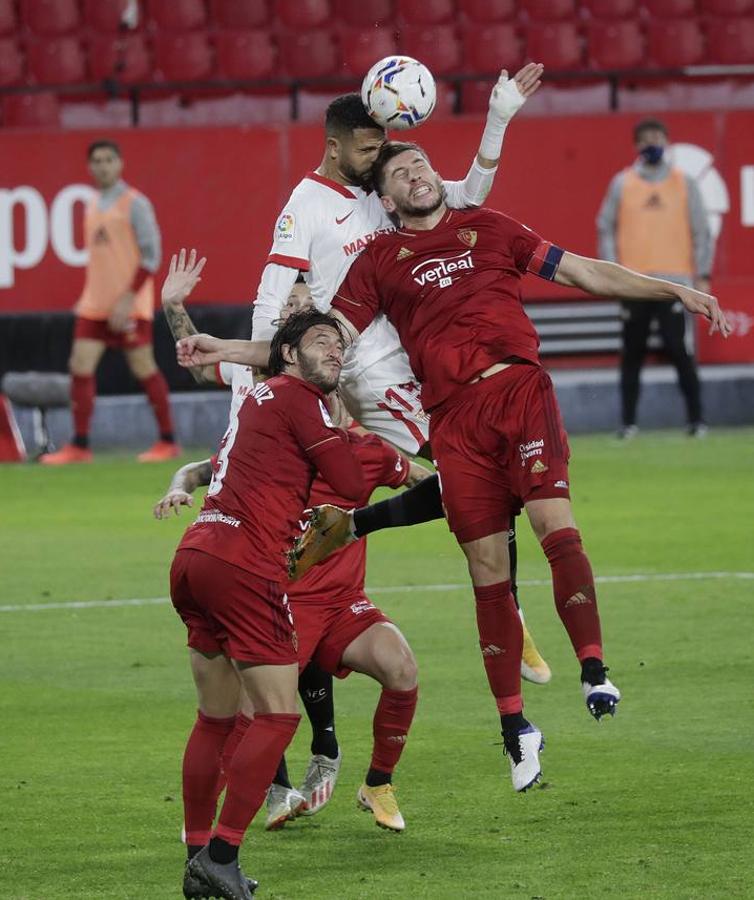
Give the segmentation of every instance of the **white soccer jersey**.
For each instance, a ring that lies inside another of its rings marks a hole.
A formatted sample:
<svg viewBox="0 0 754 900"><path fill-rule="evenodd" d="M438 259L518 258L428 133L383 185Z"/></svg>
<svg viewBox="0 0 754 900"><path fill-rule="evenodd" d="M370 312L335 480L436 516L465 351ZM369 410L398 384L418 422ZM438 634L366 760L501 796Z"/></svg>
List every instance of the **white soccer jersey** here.
<svg viewBox="0 0 754 900"><path fill-rule="evenodd" d="M232 388L232 396L229 417L230 421L234 421L237 417L240 407L248 395L253 391L255 384L252 367L248 367L233 363L221 362L215 367L219 382Z"/></svg>

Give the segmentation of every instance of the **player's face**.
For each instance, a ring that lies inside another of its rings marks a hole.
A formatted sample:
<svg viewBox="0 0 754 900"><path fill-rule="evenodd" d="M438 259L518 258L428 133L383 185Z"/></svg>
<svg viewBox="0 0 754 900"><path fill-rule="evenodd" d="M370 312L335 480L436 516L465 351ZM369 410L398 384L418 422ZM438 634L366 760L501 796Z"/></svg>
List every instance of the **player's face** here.
<svg viewBox="0 0 754 900"><path fill-rule="evenodd" d="M309 288L306 284L295 284L282 308L280 317L282 321L286 321L292 315L312 308L314 304Z"/></svg>
<svg viewBox="0 0 754 900"><path fill-rule="evenodd" d="M339 333L333 328L323 325L310 328L304 335L297 349L297 364L302 377L319 388L325 393L330 393L337 385L342 365L344 345Z"/></svg>
<svg viewBox="0 0 754 900"><path fill-rule="evenodd" d="M371 169L386 138L384 132L379 129L357 128L349 136L337 141L337 164L340 171L348 183L360 186L368 190L371 186Z"/></svg>
<svg viewBox="0 0 754 900"><path fill-rule="evenodd" d="M396 214L400 217L425 217L435 212L444 203L444 192L441 180L423 155L413 150L408 150L399 154L388 162L384 171L384 191L382 199L383 205L388 212Z"/></svg>
<svg viewBox="0 0 754 900"><path fill-rule="evenodd" d="M636 142L637 153L640 153L645 147L652 146L666 147L668 144L668 139L665 133L659 129L646 129L640 133Z"/></svg>
<svg viewBox="0 0 754 900"><path fill-rule="evenodd" d="M123 161L111 148L100 148L94 151L89 161L89 171L97 187L101 190L105 190L116 184L120 177L123 169Z"/></svg>

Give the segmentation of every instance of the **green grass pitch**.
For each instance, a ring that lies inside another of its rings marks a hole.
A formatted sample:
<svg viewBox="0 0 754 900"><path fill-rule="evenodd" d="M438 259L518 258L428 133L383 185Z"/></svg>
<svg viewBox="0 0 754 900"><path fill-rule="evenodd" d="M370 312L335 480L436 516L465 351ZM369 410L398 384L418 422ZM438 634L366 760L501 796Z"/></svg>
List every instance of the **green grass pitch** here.
<svg viewBox="0 0 754 900"><path fill-rule="evenodd" d="M320 815L268 835L254 822L241 857L247 872L260 880L259 899L368 900L375 898L725 898L754 896L754 717L751 688L754 677L754 430L713 431L706 441L691 441L676 433L648 434L625 446L604 435L572 440L574 508L596 573L608 664L625 697L615 718L598 724L587 715L579 689L578 670L551 600L547 565L525 522L519 523L521 596L530 627L555 674L549 686L526 686L526 711L547 735L542 788L514 795L475 638L473 603L461 556L442 522L372 537L368 580L373 597L405 631L420 662L420 706L395 782L408 829L401 836L384 832L355 807L355 793L368 762L376 685L358 675L336 685L337 728L345 759L335 798ZM53 900L60 898L165 900L182 896L180 758L195 709L180 623L167 603L121 605L111 601L165 598L171 553L189 517L158 523L149 514L168 480L172 465L140 466L124 455L103 455L93 466L52 470L27 465L1 467L0 556L0 899ZM302 776L308 754L308 727L304 722L288 756L291 775Z"/></svg>

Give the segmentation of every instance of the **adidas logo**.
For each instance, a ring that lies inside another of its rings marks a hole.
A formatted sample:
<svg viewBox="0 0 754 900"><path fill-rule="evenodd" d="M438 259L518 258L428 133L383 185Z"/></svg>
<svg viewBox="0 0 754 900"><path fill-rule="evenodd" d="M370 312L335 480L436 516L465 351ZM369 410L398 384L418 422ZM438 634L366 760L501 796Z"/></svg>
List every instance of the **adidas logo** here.
<svg viewBox="0 0 754 900"><path fill-rule="evenodd" d="M571 606L583 605L591 603L591 599L581 592L577 592L569 598L566 602L565 607L567 608Z"/></svg>
<svg viewBox="0 0 754 900"><path fill-rule="evenodd" d="M481 648L482 656L493 656L502 655L505 651L492 643Z"/></svg>
<svg viewBox="0 0 754 900"><path fill-rule="evenodd" d="M661 198L658 193L652 193L645 202L644 207L650 209L658 209L663 207L663 203Z"/></svg>
<svg viewBox="0 0 754 900"><path fill-rule="evenodd" d="M398 735L394 736L388 736L387 741L397 743L402 745L406 743L407 739L407 735Z"/></svg>
<svg viewBox="0 0 754 900"><path fill-rule="evenodd" d="M542 473L548 471L548 468L541 460L537 459L532 466L531 470L530 470L532 474L537 474Z"/></svg>
<svg viewBox="0 0 754 900"><path fill-rule="evenodd" d="M414 252L409 249L405 247L401 247L396 256L396 261L400 261L408 258L414 255Z"/></svg>

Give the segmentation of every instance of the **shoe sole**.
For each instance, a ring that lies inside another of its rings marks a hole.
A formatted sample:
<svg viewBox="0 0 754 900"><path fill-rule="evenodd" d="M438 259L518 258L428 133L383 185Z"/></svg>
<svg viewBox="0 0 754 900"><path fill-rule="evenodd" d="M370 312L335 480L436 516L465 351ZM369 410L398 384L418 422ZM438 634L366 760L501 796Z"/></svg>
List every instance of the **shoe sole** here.
<svg viewBox="0 0 754 900"><path fill-rule="evenodd" d="M370 812L374 817L375 824L379 827L392 833L402 833L406 828L396 828L381 822L377 818L372 807L364 800L359 796L357 799L357 808L364 812Z"/></svg>

